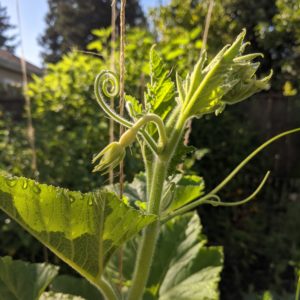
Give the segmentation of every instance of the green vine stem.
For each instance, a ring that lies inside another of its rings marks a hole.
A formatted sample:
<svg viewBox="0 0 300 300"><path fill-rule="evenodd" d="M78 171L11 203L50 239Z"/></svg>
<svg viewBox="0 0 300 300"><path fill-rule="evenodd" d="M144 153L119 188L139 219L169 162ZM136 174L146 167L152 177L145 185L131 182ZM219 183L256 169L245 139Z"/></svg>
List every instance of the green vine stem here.
<svg viewBox="0 0 300 300"><path fill-rule="evenodd" d="M116 293L109 283L103 278L96 283L96 286L100 291L105 298L105 300L117 300L119 299Z"/></svg>
<svg viewBox="0 0 300 300"><path fill-rule="evenodd" d="M149 113L140 118L136 123L121 136L119 142L125 147L129 146L136 138L137 133L144 127L147 123L152 122L157 126L159 134L160 144L159 150L162 151L162 149L166 146L167 142L167 137L164 124L161 118L157 115Z"/></svg>
<svg viewBox="0 0 300 300"><path fill-rule="evenodd" d="M146 194L147 196L146 201L148 202L150 192L151 188L152 179L153 175L153 168L152 164L151 155L148 151L149 151L144 143L140 143L141 148L142 150L142 154L145 168L146 180Z"/></svg>
<svg viewBox="0 0 300 300"><path fill-rule="evenodd" d="M175 119L171 116L166 125L168 136L170 133L170 137L168 140L166 145L163 150L158 156L155 161L153 170L149 200L147 207L147 212L153 214L159 215L160 211L160 205L162 197L163 187L167 174L168 167L180 139L182 138L186 122L186 119L180 116L176 119L176 123L174 124ZM128 295L128 300L141 300L143 295L150 271L155 250L160 227L160 219L147 227L144 231L139 245L137 258L133 278L132 285ZM179 115L177 111L175 115Z"/></svg>
<svg viewBox="0 0 300 300"><path fill-rule="evenodd" d="M159 221L156 221L146 228L143 233L142 238L140 242L133 278L133 283L128 296L128 300L137 300L141 299L147 282L153 257L155 251L156 243L159 231ZM155 164L153 174L151 188L147 210L147 212L158 215L160 206L160 202L162 195L164 180L165 180L167 167L166 162L163 161L158 157Z"/></svg>

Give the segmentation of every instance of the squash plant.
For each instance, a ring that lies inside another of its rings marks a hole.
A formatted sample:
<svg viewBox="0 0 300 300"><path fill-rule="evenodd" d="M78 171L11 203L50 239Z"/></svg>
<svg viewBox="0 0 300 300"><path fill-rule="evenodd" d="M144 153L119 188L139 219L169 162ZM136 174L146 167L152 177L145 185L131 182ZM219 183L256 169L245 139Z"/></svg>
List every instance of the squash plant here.
<svg viewBox="0 0 300 300"><path fill-rule="evenodd" d="M201 117L211 113L220 114L226 106L240 102L257 92L268 88L271 75L258 80L255 75L260 63L252 61L263 54L257 53L243 55L247 43L244 43L245 31L243 31L232 44L224 47L211 62L207 64L206 53L202 53L192 72L184 80L176 73L176 85L172 80L168 70L153 46L150 52L150 70L151 80L147 87L144 106L134 97L126 96L129 119L120 116L110 108L106 101L110 97L119 95L117 75L109 71L101 71L95 81L95 92L98 103L108 116L127 128L119 140L110 144L96 155L93 160L95 172L106 173L109 169L117 166L125 157L127 148L136 140L140 144L145 166L145 173L137 175L132 184L126 184L122 199L119 198L118 186L107 186L93 192L83 193L38 183L22 177L14 177L2 172L0 178L0 208L20 224L61 259L73 268L97 288L106 300L121 299L135 300L142 299L196 299L218 299L217 285L222 264L222 252L220 247L205 247L206 239L201 233L201 226L197 214L189 212L200 205L229 206L241 205L253 199L267 181L268 171L259 185L251 195L239 201L232 202L222 201L219 193L244 165L269 144L286 135L300 131L299 128L279 134L260 146L243 161L217 186L211 191L204 193L204 184L202 178L195 176L185 176L176 171L176 166L182 162L184 155L191 150L183 145L183 137L188 120ZM6 265L12 262L4 257L1 262L4 266L4 275L0 273L0 296L2 288L12 292L14 284L9 279L10 269ZM115 254L119 247L123 247L123 275L118 274L118 258ZM49 293L43 295L44 299L56 299ZM57 270L49 270L53 278L56 274Z"/></svg>

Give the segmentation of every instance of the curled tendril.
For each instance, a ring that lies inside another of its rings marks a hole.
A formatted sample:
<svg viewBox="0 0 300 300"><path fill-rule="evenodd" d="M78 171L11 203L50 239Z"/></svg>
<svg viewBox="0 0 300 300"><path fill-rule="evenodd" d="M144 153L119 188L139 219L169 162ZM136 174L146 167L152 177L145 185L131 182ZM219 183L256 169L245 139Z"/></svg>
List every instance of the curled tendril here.
<svg viewBox="0 0 300 300"><path fill-rule="evenodd" d="M125 127L130 128L135 125L129 121L116 113L106 102L106 97L116 97L119 93L119 83L116 74L108 70L102 70L97 76L95 80L94 86L94 90L96 97L97 102L106 114L112 119ZM150 135L145 131L142 128L139 133L141 134L148 145L153 152L157 154L158 152L158 147L156 143Z"/></svg>
<svg viewBox="0 0 300 300"><path fill-rule="evenodd" d="M267 180L270 174L270 171L268 171L258 186L252 194L242 200L238 201L230 202L223 202L218 199L218 201L206 200L201 203L203 204L210 204L216 206L236 206L244 204L250 201L261 191Z"/></svg>
<svg viewBox="0 0 300 300"><path fill-rule="evenodd" d="M222 202L220 197L217 195L210 195L209 199L207 201L213 202L213 204L217 205ZM203 203L205 203L204 201ZM215 200L212 200L213 199Z"/></svg>
<svg viewBox="0 0 300 300"><path fill-rule="evenodd" d="M119 83L116 75L112 72L107 70L102 70L97 76L95 80L94 88L97 102L106 114L117 122L126 127L129 128L134 125L129 121L119 115L113 110L110 107L105 101L105 97L116 97L119 93Z"/></svg>
<svg viewBox="0 0 300 300"><path fill-rule="evenodd" d="M115 75L110 73L107 73L107 72L102 75L106 75L106 76L107 77L102 79L103 76L101 77L102 81L101 84L101 88L104 94L108 97L114 97L118 95L120 90L119 85L119 83Z"/></svg>

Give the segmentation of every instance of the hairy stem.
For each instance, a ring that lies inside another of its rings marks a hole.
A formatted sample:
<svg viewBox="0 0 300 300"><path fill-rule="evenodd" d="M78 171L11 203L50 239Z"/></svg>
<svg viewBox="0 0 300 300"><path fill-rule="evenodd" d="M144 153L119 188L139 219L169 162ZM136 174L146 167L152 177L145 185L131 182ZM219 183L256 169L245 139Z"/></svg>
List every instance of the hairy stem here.
<svg viewBox="0 0 300 300"><path fill-rule="evenodd" d="M145 144L141 144L142 154L145 167L146 180L147 198L146 197L147 202L148 202L151 189L151 185L153 173L152 158L151 160L152 156L151 153L149 153L147 148Z"/></svg>
<svg viewBox="0 0 300 300"><path fill-rule="evenodd" d="M176 122L172 117L167 123L167 132L170 137L167 142L167 145L156 159L153 170L149 200L147 208L148 213L159 215L160 213L160 203L162 198L164 181L167 175L167 171L168 167L179 141L182 137L184 127L186 123L186 119L179 115ZM154 254L155 253L156 243L159 233L160 225L160 221L158 220L145 229L139 246L133 279L133 283L128 296L128 300L141 300L145 289L150 271ZM178 115L177 111L175 115Z"/></svg>
<svg viewBox="0 0 300 300"><path fill-rule="evenodd" d="M134 124L134 128L135 126L138 130L149 122L153 122L157 127L161 144L163 148L167 143L167 137L165 128L164 124L162 120L158 115L152 114L149 114L151 113L145 115Z"/></svg>
<svg viewBox="0 0 300 300"><path fill-rule="evenodd" d="M156 246L156 243L159 232L159 221L156 221L146 228L143 233L141 241L139 246L137 259L135 267L133 279L133 283L128 296L128 300L141 300L146 286ZM160 200L161 202L164 181L166 176L167 164L164 160L163 162L158 156L155 163L152 182L151 187L150 196L147 209L148 213L159 214Z"/></svg>
<svg viewBox="0 0 300 300"><path fill-rule="evenodd" d="M111 285L103 278L102 278L96 283L94 283L98 289L99 289L103 296L104 296L105 300L118 300L118 297Z"/></svg>

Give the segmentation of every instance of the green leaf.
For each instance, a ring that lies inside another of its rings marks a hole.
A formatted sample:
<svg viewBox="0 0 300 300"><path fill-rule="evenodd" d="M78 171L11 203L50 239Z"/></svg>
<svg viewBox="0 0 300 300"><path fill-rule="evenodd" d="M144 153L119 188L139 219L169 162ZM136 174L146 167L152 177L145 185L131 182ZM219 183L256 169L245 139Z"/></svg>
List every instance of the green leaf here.
<svg viewBox="0 0 300 300"><path fill-rule="evenodd" d="M189 175L183 176L179 174L167 182L165 182L163 196L164 194L162 206L166 205L165 212L169 212L179 208L190 202L203 195L205 186L203 178L195 175ZM124 196L132 206L137 208L140 206L140 202L145 202L147 197L146 192L146 179L144 173L140 173L136 175L131 183L125 183L124 188ZM116 193L120 192L116 189ZM116 185L115 188L119 188Z"/></svg>
<svg viewBox="0 0 300 300"><path fill-rule="evenodd" d="M205 187L203 178L195 175L191 175L189 176L185 176L180 179L176 184L173 200L171 204L168 208L167 211L172 211L181 207L198 198L204 194L204 189Z"/></svg>
<svg viewBox="0 0 300 300"><path fill-rule="evenodd" d="M0 176L0 208L20 224L58 256L90 281L97 283L110 256L117 248L136 234L156 218L152 215L146 215L141 212L126 206L114 193L104 190L85 194L43 184L24 178Z"/></svg>
<svg viewBox="0 0 300 300"><path fill-rule="evenodd" d="M10 257L0 257L0 299L7 300L37 300L41 295L49 284L58 273L58 267L44 263L40 264L33 264L17 260L15 261Z"/></svg>
<svg viewBox="0 0 300 300"><path fill-rule="evenodd" d="M178 48L178 49L171 51L166 55L166 59L168 60L172 60L176 58L177 58L185 53L185 50L183 49Z"/></svg>
<svg viewBox="0 0 300 300"><path fill-rule="evenodd" d="M127 110L130 116L134 119L136 118L143 113L143 108L141 103L134 97L129 95L125 95L126 105Z"/></svg>
<svg viewBox="0 0 300 300"><path fill-rule="evenodd" d="M57 292L79 296L87 300L95 300L95 299L99 300L103 299L103 298L97 289L86 280L81 278L78 278L66 275L60 275L55 278L51 284L51 291L56 292L57 294Z"/></svg>
<svg viewBox="0 0 300 300"><path fill-rule="evenodd" d="M202 228L197 213L190 213L185 215L175 218L162 226L157 244L158 246L155 253L146 291L143 300L152 300L156 299L163 300L219 300L218 285L223 262L223 255L221 247L206 247L206 238L201 234ZM127 243L123 251L123 262L125 286L130 286L130 278L131 280L136 254L136 239ZM109 266L110 275L118 281L117 273L118 267L118 256L113 256Z"/></svg>
<svg viewBox="0 0 300 300"><path fill-rule="evenodd" d="M199 39L202 29L200 26L198 26L194 28L190 33L190 35L191 39L195 39L199 40Z"/></svg>
<svg viewBox="0 0 300 300"><path fill-rule="evenodd" d="M146 178L144 173L140 173L136 175L131 183L125 183L124 190L124 195L130 200L130 204L136 201L146 201L147 196L146 193Z"/></svg>
<svg viewBox="0 0 300 300"><path fill-rule="evenodd" d="M270 80L272 73L264 78L259 80L256 79L255 74L260 64L250 61L262 55L257 53L241 56L247 44L243 42L246 32L242 31L238 36L232 45L226 45L202 71L204 60L201 56L191 75L191 85L188 90L186 100L184 104L185 113L189 116L204 115L212 112L218 114L224 110L226 104L234 104L241 101L262 90L268 89Z"/></svg>
<svg viewBox="0 0 300 300"><path fill-rule="evenodd" d="M166 118L176 103L174 100L175 98L175 86L173 82L170 77L170 73L165 64L153 46L150 51L150 70L151 82L147 86L147 91L145 97L146 105L146 109L148 109L152 112L158 114L162 119Z"/></svg>
<svg viewBox="0 0 300 300"><path fill-rule="evenodd" d="M87 46L87 50L98 50L96 51L101 52L103 49L103 43L102 45L101 41L95 40L97 41L90 42Z"/></svg>
<svg viewBox="0 0 300 300"><path fill-rule="evenodd" d="M186 96L185 91L183 87L183 81L182 79L176 71L176 84L180 102L178 103L183 104Z"/></svg>
<svg viewBox="0 0 300 300"><path fill-rule="evenodd" d="M83 298L78 296L71 295L59 293L50 292L46 292L42 294L42 296L38 299L41 300L87 300Z"/></svg>
<svg viewBox="0 0 300 300"><path fill-rule="evenodd" d="M178 145L173 156L169 166L168 173L170 175L176 173L179 164L183 163L189 154L191 154L195 151L195 147L191 146L187 146L185 145L183 140L181 140Z"/></svg>
<svg viewBox="0 0 300 300"><path fill-rule="evenodd" d="M94 35L101 38L106 37L104 38L109 38L111 34L112 30L110 27L109 28L95 29L94 29L91 31L93 35Z"/></svg>
<svg viewBox="0 0 300 300"><path fill-rule="evenodd" d="M198 215L196 213L185 215L170 221L162 229L162 233L159 238L158 243L159 247L154 259L155 265L152 270L148 284L150 290L154 290L155 287L160 286L157 292L160 300L174 299L179 300L214 300L219 298L218 287L218 283L220 279L220 273L222 268L223 258L221 247L205 247L206 239L201 234L202 227L200 223ZM162 278L159 274L165 274Z"/></svg>

